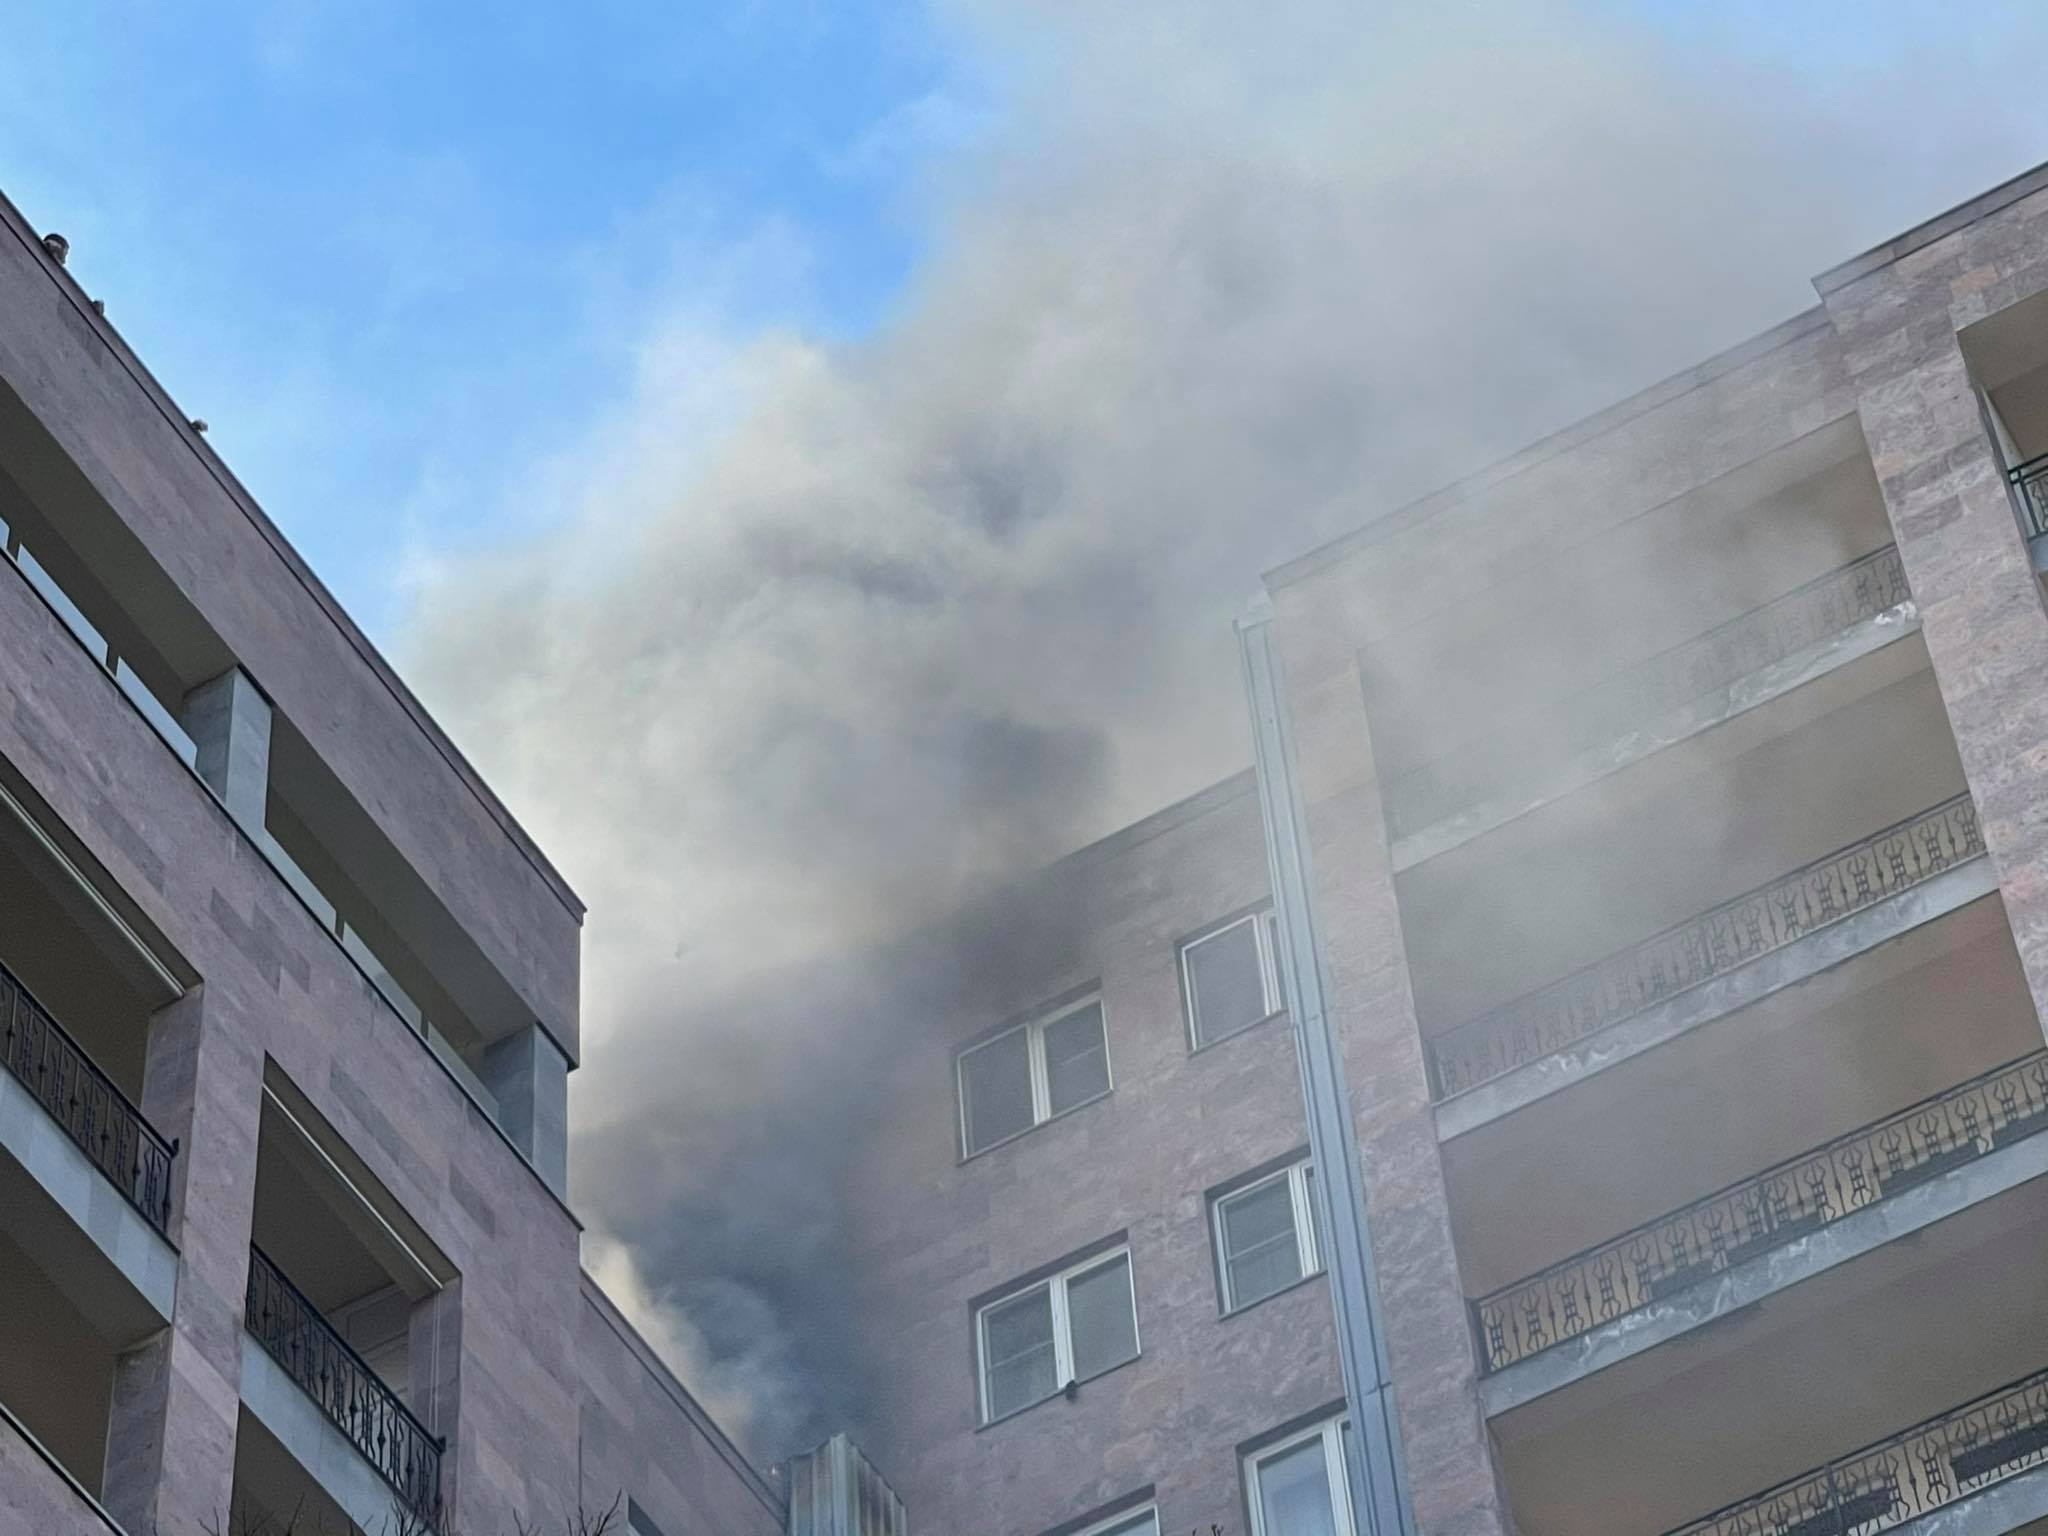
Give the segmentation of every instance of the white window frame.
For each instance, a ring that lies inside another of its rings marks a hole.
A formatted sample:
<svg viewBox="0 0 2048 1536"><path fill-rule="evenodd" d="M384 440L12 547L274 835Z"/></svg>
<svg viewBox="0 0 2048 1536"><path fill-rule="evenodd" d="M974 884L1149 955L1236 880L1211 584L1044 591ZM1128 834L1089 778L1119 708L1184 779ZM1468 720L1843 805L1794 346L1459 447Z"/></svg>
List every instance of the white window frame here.
<svg viewBox="0 0 2048 1536"><path fill-rule="evenodd" d="M984 1425L999 1421L991 1412L987 1342L987 1319L989 1312L1041 1290L1049 1290L1053 1339L1055 1385L1051 1394L1006 1411L1004 1419L1057 1396L1079 1380L1074 1373L1071 1332L1067 1301L1068 1285L1122 1259L1127 1264L1134 1347L1130 1360L1142 1358L1143 1349L1136 1304L1135 1266L1128 1243L1093 1254L1050 1276L1006 1292L976 1307L974 1321L981 1420Z"/></svg>
<svg viewBox="0 0 2048 1536"><path fill-rule="evenodd" d="M1345 1432L1348 1428L1348 1417L1339 1415L1246 1454L1242 1459L1242 1473L1245 1483L1251 1536L1266 1536L1259 1476L1261 1466L1311 1441L1320 1440L1323 1446L1324 1466L1337 1532L1355 1534L1357 1528L1351 1510L1346 1457L1349 1453Z"/></svg>
<svg viewBox="0 0 2048 1536"><path fill-rule="evenodd" d="M1109 1023L1107 1007L1100 994L1093 994L977 1041L955 1054L956 1098L958 1108L959 1142L963 1162L989 1152L1053 1120L1107 1097L1114 1089L1113 1063L1109 1049ZM966 1058L1022 1032L1026 1033L1033 1119L1030 1125L979 1148L969 1147L968 1102L965 1081ZM1102 1091L1054 1113L1050 1104L1050 1087L1045 1045L1045 1029L1092 1007L1100 1011L1104 1054L1105 1085Z"/></svg>
<svg viewBox="0 0 2048 1536"><path fill-rule="evenodd" d="M1251 1028L1285 1011L1279 977L1277 916L1270 903L1195 934L1180 943L1178 953L1187 1039L1193 1053ZM1196 993L1188 957L1200 945L1249 923L1256 924L1255 937L1265 1011L1261 1017L1204 1040L1199 1036L1196 1013Z"/></svg>
<svg viewBox="0 0 2048 1536"><path fill-rule="evenodd" d="M1140 1528L1138 1522L1149 1520L1151 1536L1159 1536L1159 1516L1157 1503L1149 1503L1129 1509L1072 1533L1072 1536L1127 1536Z"/></svg>
<svg viewBox="0 0 2048 1536"><path fill-rule="evenodd" d="M1225 1316L1270 1297L1240 1303L1234 1295L1223 1223L1223 1208L1229 1204L1284 1179L1289 1183L1295 1242L1303 1281L1323 1272L1323 1263L1317 1239L1318 1224L1315 1220L1310 1182L1314 1175L1313 1158L1305 1157L1288 1166L1214 1196L1210 1202L1210 1227Z"/></svg>

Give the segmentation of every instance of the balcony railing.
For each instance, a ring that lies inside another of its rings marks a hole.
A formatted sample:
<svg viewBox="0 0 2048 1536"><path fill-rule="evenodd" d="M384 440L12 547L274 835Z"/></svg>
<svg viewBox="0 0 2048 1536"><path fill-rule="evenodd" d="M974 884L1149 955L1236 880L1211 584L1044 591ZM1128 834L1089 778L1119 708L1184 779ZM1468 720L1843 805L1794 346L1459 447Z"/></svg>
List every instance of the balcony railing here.
<svg viewBox="0 0 2048 1536"><path fill-rule="evenodd" d="M252 1247L245 1316L245 1328L348 1438L397 1494L407 1511L437 1528L440 1510L440 1461L445 1442L427 1431L386 1384L260 1250Z"/></svg>
<svg viewBox="0 0 2048 1536"><path fill-rule="evenodd" d="M1547 1056L1985 853L1976 813L1967 792L1431 1039L1428 1055L1433 1091L1439 1101Z"/></svg>
<svg viewBox="0 0 2048 1536"><path fill-rule="evenodd" d="M1911 597L1897 549L1888 545L1568 698L1549 702L1517 724L1495 729L1389 781L1383 793L1393 837L1406 837L1526 783L1536 762L1556 764L1605 748L1644 725L1907 601Z"/></svg>
<svg viewBox="0 0 2048 1536"><path fill-rule="evenodd" d="M0 1021L4 1021L4 1038L0 1038L0 1062L37 1100L100 1171L153 1227L167 1236L171 1194L171 1172L178 1145L161 1137L131 1102L10 971L0 965Z"/></svg>
<svg viewBox="0 0 2048 1536"><path fill-rule="evenodd" d="M1536 1355L1985 1155L2048 1128L2048 1049L1939 1094L1621 1235L1472 1303L1474 1321L1489 1374Z"/></svg>
<svg viewBox="0 0 2048 1536"><path fill-rule="evenodd" d="M2042 455L2026 462L2008 472L2009 479L2015 488L2023 508L2027 533L2030 538L2048 534L2048 455Z"/></svg>
<svg viewBox="0 0 2048 1536"><path fill-rule="evenodd" d="M1859 1536L1891 1529L1955 1503L2048 1461L2048 1371L2042 1371L1666 1534L1673 1536Z"/></svg>

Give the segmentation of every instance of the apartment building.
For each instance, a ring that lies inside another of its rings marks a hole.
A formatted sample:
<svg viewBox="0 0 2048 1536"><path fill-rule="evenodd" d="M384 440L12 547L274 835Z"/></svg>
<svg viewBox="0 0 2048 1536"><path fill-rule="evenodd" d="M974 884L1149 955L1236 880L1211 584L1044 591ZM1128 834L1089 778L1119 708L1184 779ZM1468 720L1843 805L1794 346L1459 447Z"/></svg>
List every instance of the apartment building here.
<svg viewBox="0 0 2048 1536"><path fill-rule="evenodd" d="M579 1510L611 1510L635 1536L767 1536L784 1528L783 1500L659 1362L579 1265L579 1223L566 1201L566 1076L577 1060L580 903L66 272L65 249L0 201L0 1163L0 1531L45 1536L183 1536L244 1531L501 1533L560 1530Z"/></svg>
<svg viewBox="0 0 2048 1536"><path fill-rule="evenodd" d="M894 1048L849 1165L855 1313L878 1343L865 1443L923 1530L995 1536L1325 1536L1402 1531L1431 1536L1763 1536L2048 1531L2048 727L2048 167L1820 276L1810 312L1266 576L1266 596L1240 627L1258 767L1064 860L958 927L959 963Z"/></svg>

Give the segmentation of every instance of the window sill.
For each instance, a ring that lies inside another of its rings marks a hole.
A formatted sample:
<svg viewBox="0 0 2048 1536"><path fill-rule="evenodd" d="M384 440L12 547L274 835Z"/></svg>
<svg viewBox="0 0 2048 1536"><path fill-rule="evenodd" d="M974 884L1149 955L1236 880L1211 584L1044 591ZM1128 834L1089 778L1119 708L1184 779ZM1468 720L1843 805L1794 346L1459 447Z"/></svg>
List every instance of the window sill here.
<svg viewBox="0 0 2048 1536"><path fill-rule="evenodd" d="M1034 1134L1113 1097L1114 1086L1056 1113L1026 1129L1021 1130L959 1158L958 1165L964 1166L1025 1139Z"/></svg>
<svg viewBox="0 0 2048 1536"><path fill-rule="evenodd" d="M1232 1307L1219 1313L1219 1320L1235 1319L1267 1303L1297 1291L1315 1281L1325 1278L1328 1270L1320 1268L1295 1281L1253 1301Z"/></svg>
<svg viewBox="0 0 2048 1536"><path fill-rule="evenodd" d="M1050 1403L1066 1400L1066 1389L1060 1389L1050 1395L1012 1410L997 1418L986 1420L977 1425L976 1433L995 1429ZM1103 1380L1140 1362L1144 1357L1142 1352L1086 1378L1078 1378L1076 1386L1084 1389L1092 1383Z"/></svg>
<svg viewBox="0 0 2048 1536"><path fill-rule="evenodd" d="M1256 1031L1275 1021L1289 1018L1288 1010L1283 1008L1196 1044L1191 1044L1188 1055L1193 1056L1202 1054L1218 1046Z"/></svg>

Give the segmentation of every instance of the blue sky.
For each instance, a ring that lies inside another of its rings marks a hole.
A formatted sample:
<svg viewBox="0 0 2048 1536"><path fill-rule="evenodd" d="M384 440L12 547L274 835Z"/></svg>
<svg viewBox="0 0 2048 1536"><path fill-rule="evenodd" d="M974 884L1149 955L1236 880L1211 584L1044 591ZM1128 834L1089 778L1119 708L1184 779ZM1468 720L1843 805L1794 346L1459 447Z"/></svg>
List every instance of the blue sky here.
<svg viewBox="0 0 2048 1536"><path fill-rule="evenodd" d="M375 635L388 638L403 612L407 558L497 541L510 520L548 515L517 484L629 399L641 318L698 290L708 325L737 338L776 325L831 340L873 329L917 264L930 211L925 172L1001 115L982 61L920 0L592 0L582 4L412 4L391 0L229 0L196 8L149 0L70 0L15 10L0 63L0 184L34 222L72 238L75 271L306 554ZM1911 4L1586 0L1625 28L1645 25L1683 46L1736 47L1825 90L1860 91L1930 27L1954 41L1953 8ZM2016 8L1973 7L1988 99L2002 71L1996 43Z"/></svg>
<svg viewBox="0 0 2048 1536"><path fill-rule="evenodd" d="M912 0L674 5L612 0L572 5L296 1L192 7L139 0L75 0L14 11L0 59L0 184L36 225L68 235L77 274L322 573L376 633L391 626L394 566L409 543L492 536L486 523L519 503L504 480L579 435L626 384L638 313L706 264L720 323L738 332L779 323L831 338L871 327L918 253L917 222L907 191L922 158L971 120L972 108L943 34Z"/></svg>

